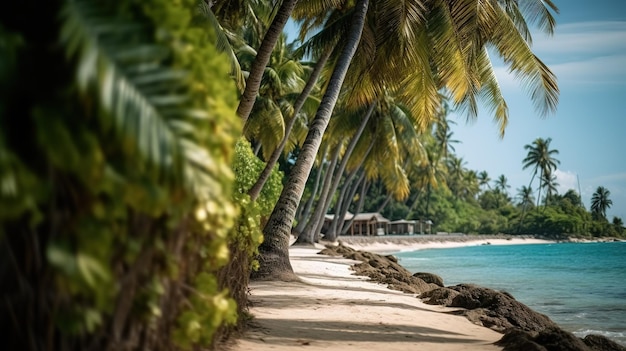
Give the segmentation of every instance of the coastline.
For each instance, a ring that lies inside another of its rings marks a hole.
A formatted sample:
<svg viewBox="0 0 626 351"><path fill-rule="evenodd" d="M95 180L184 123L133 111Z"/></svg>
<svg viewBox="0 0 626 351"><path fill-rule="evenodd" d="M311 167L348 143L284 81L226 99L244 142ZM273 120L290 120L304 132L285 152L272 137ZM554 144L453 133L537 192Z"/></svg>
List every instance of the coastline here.
<svg viewBox="0 0 626 351"><path fill-rule="evenodd" d="M505 335L461 315L460 311L464 309L428 304L419 293L410 293L393 290L391 286L355 273L355 267L365 262L320 253L324 246L316 243L315 247L292 246L289 250L292 266L302 282L251 282L250 313L254 316L249 330L228 349L232 351L260 350L323 350L331 348L338 350L384 349L388 351L397 351L409 349L449 350L507 350L506 344L495 344ZM365 253L390 253L435 248L448 248L481 245L502 245L545 244L563 242L530 237L447 235L419 236L362 237L342 237L334 246L342 244ZM508 343L533 342L533 335L527 333ZM571 350L611 350L616 348L588 348L582 343ZM564 341L578 343L582 340L569 335ZM593 242L614 240L566 240L566 242Z"/></svg>
<svg viewBox="0 0 626 351"><path fill-rule="evenodd" d="M355 275L351 267L359 261L339 257L318 254L323 247L317 244L316 247L291 247L289 251L292 267L302 282L260 281L251 281L250 312L253 316L250 329L229 347L229 351L271 351L308 350L317 351L326 350L357 351L382 349L386 351L423 350L452 351L456 350L475 351L503 350L495 342L502 338L502 334L471 322L464 317L450 314L457 309L426 304L414 295L392 290L363 276Z"/></svg>
<svg viewBox="0 0 626 351"><path fill-rule="evenodd" d="M344 236L340 237L337 243L328 243L333 245L342 243L355 249L377 253L390 253L412 251L425 249L446 248L450 248L485 245L513 245L536 244L547 244L556 243L559 241L539 238L532 236L489 235L444 234L446 235L403 235L371 237L355 237Z"/></svg>

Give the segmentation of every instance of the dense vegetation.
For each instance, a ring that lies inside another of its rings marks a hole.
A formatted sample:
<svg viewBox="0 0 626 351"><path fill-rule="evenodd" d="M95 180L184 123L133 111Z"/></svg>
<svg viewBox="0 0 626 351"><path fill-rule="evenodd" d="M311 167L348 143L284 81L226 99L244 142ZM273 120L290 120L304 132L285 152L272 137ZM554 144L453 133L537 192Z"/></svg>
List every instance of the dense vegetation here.
<svg viewBox="0 0 626 351"><path fill-rule="evenodd" d="M523 161L524 168L536 168L545 174L539 177L544 180L533 190L532 185L520 187L515 194L511 194L506 176L502 175L492 181L486 171L478 172L464 168L463 160L457 158L451 149L445 159L441 160L441 171L435 187L429 185L420 187L418 179L414 181L412 191L413 197L404 202L389 200L380 182L373 184L366 196L363 208L364 212L380 211L386 217L393 220L400 219L428 219L434 222L432 232L444 232L478 234L496 234L500 233L541 235L552 237L580 236L585 237L622 237L626 234L622 219L615 217L610 222L606 217L606 209L612 205L609 190L600 186L593 195L591 203L586 207L577 191L571 189L559 195L553 172L556 168L558 150L549 149L550 139L545 140L540 138L525 147L529 150L528 157ZM445 140L440 139L430 144L435 150L430 153L438 153L437 149L446 147ZM550 166L534 165L541 162L544 158ZM543 148L545 154L551 157L537 157ZM435 129L433 141L442 133ZM454 133L447 131L448 140ZM540 199L542 191L546 194ZM533 194L538 194L536 201Z"/></svg>
<svg viewBox="0 0 626 351"><path fill-rule="evenodd" d="M165 350L213 348L246 318L246 293L251 271L257 278L291 279L287 247L293 231L304 244L317 240L326 212L381 211L390 218L428 218L436 222L436 230L454 232L619 235L623 231L621 219L608 223L604 216L611 205L609 190L599 187L589 214L574 191L559 196L555 191L552 173L558 163L546 139L533 142L523 166L533 168L545 197L534 203L530 184L521 202L511 200L504 175L490 188L487 174L468 171L454 153L452 133L446 117L449 104L475 118L479 101L491 108L503 133L509 114L485 47L491 46L525 84L541 115L555 110L559 92L554 74L531 52L527 17L548 34L553 31L555 6L549 1L525 0L522 7L518 1L491 0L472 7L471 2L435 1L285 1L50 0L33 9L30 1L8 3L0 14L0 282L2 298L0 328L8 335L7 348L28 350L137 349ZM301 27L300 40L290 44L281 30L291 16ZM331 240L342 232L344 223L336 223L324 234Z"/></svg>

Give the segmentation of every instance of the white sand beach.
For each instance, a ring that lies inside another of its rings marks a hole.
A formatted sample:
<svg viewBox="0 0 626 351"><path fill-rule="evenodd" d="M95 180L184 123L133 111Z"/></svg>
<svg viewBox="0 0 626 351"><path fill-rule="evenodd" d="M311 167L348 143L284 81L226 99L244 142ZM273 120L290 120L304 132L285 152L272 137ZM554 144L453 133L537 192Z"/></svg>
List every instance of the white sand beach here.
<svg viewBox="0 0 626 351"><path fill-rule="evenodd" d="M541 244L553 243L556 241L552 241L530 237L496 236L490 235L419 235L415 236L395 236L373 237L341 237L341 241L346 245L358 250L380 253L387 253L411 251L424 249L443 248L449 248L484 245L508 245Z"/></svg>
<svg viewBox="0 0 626 351"><path fill-rule="evenodd" d="M502 350L493 344L503 336L490 329L473 324L464 317L448 314L449 308L424 304L416 296L391 290L382 285L367 281L368 278L353 275L349 266L357 261L317 254L320 250L316 248L291 247L290 252L292 266L302 282L261 281L251 283L251 304L250 312L254 317L252 323L253 327L229 348L233 351L342 350L381 350L388 351L421 350Z"/></svg>

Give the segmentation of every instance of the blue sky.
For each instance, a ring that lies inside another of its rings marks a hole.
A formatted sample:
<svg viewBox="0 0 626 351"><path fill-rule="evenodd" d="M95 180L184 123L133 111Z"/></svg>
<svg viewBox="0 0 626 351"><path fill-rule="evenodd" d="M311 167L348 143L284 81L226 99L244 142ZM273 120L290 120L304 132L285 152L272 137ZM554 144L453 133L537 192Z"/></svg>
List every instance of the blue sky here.
<svg viewBox="0 0 626 351"><path fill-rule="evenodd" d="M556 0L555 4L559 7L560 14L556 15L557 27L553 37L538 33L533 36L533 50L551 69L557 76L561 93L557 112L542 119L536 112L528 95L521 85L512 78L503 64L496 64L497 75L510 110L510 121L503 139L498 137L498 129L488 111L482 111L475 121L467 123L465 116L452 114L450 118L458 123L453 127L454 139L461 141L456 146L456 153L466 161L466 167L480 171L486 170L493 180L501 174L506 175L511 186L510 193L514 196L522 185L527 185L531 177L531 169L522 170L522 161L527 152L523 147L537 138L552 138L551 147L560 151L557 157L561 162L556 172L560 194L572 188L578 191L579 180L584 206L589 209L591 196L598 186L605 186L610 192L613 205L606 213L610 221L614 215L626 220L626 124L625 118L626 88L626 1Z"/></svg>
<svg viewBox="0 0 626 351"><path fill-rule="evenodd" d="M455 139L461 142L455 146L457 156L464 158L466 168L481 171L486 170L493 180L503 173L511 184L510 194L514 197L521 185L528 185L532 174L530 169L522 170L522 162L527 152L523 147L537 138L552 138L551 147L559 150L560 164L556 172L559 192L563 193L569 189L581 190L584 206L589 209L591 196L598 186L605 186L610 192L613 205L606 213L610 221L614 215L626 220L626 121L625 117L626 89L626 0L554 0L561 13L556 15L557 25L554 36L537 33L533 36L533 50L551 69L557 76L561 93L557 111L543 119L538 115L526 91L507 71L506 67L494 57L496 72L509 108L509 122L504 139L499 137L498 128L487 110L480 111L477 119L468 122L464 115L452 113L449 117L458 124L452 126ZM287 31L294 33L289 22Z"/></svg>

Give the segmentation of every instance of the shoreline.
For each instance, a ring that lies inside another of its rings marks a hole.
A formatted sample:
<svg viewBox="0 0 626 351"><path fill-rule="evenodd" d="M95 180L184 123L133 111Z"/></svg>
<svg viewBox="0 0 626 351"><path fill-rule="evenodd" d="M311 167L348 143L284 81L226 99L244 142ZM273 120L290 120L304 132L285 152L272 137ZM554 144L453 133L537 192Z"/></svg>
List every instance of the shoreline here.
<svg viewBox="0 0 626 351"><path fill-rule="evenodd" d="M488 328L474 324L464 317L452 314L458 309L424 303L417 295L389 289L386 284L380 284L367 277L356 275L352 267L360 261L318 253L324 247L318 244L313 247L291 246L289 250L291 265L301 281L297 282L267 281L251 281L250 314L254 316L247 331L227 348L231 351L275 351L308 350L315 351L328 350L355 351L383 349L387 351L400 351L417 349L445 351L465 350L470 351L504 350L493 344L502 338L502 334Z"/></svg>
<svg viewBox="0 0 626 351"><path fill-rule="evenodd" d="M427 249L442 249L486 245L518 245L541 244L572 243L590 243L621 242L626 240L610 237L592 239L584 238L570 237L560 240L550 239L532 235L509 235L505 234L491 235L441 234L434 234L432 235L397 235L375 236L342 236L335 242L323 242L327 245L337 245L342 243L355 249L377 253L384 253L389 254Z"/></svg>
<svg viewBox="0 0 626 351"><path fill-rule="evenodd" d="M250 320L248 329L241 335L224 346L231 351L250 351L327 350L358 351L373 349L384 349L388 351L401 351L409 349L420 349L444 351L465 350L506 350L505 335L461 315L466 309L426 303L420 293L404 292L392 289L389 285L356 273L355 267L364 261L320 253L325 246L317 244L308 247L290 246L289 251L291 264L300 281L294 282L272 281L251 281L250 286ZM438 236L364 237L340 238L336 245L342 242L352 248L369 252L394 252L444 247L456 247L489 244L496 245L537 244L558 242L530 237L509 238L501 235L494 236L436 235ZM571 335L563 341L578 343L572 350L591 350ZM513 343L532 341L533 335L521 333L520 339L514 339ZM622 348L593 348L593 350L626 350Z"/></svg>
<svg viewBox="0 0 626 351"><path fill-rule="evenodd" d="M328 243L334 245L342 243L355 249L377 253L392 253L413 251L428 249L453 248L486 245L513 245L536 244L553 244L561 241L538 238L534 236L489 235L476 235L448 234L446 235L413 235L409 236L405 235L369 237L349 237L343 236L338 239L336 243Z"/></svg>

